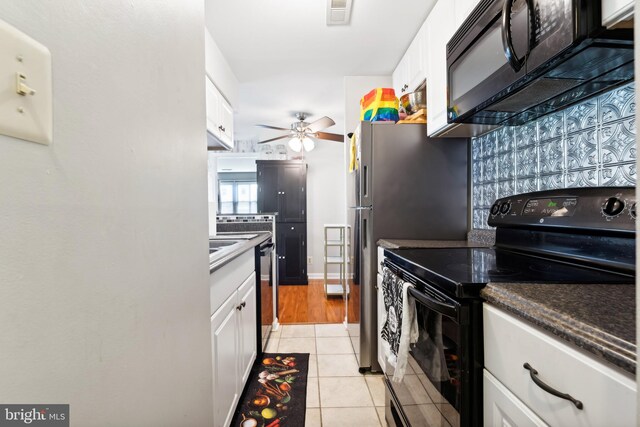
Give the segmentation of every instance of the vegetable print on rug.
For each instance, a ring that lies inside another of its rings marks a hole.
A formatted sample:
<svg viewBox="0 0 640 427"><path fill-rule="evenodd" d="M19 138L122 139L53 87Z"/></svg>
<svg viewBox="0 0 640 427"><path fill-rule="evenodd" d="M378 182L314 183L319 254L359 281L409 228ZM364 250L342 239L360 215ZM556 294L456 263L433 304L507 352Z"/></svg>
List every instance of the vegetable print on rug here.
<svg viewBox="0 0 640 427"><path fill-rule="evenodd" d="M261 359L255 362L233 418L231 426L238 427L304 427L306 407L306 395L309 353L264 353Z"/></svg>

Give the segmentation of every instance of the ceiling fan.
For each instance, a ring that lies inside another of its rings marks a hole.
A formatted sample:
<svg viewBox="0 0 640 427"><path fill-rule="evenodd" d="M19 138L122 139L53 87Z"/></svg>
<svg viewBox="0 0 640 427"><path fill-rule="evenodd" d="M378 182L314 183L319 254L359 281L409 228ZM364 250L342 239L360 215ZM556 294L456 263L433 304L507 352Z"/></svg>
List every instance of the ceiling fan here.
<svg viewBox="0 0 640 427"><path fill-rule="evenodd" d="M309 114L301 112L294 115L299 120L291 124L290 129L285 128L259 124L257 126L265 128L286 131L287 133L278 137L258 142L258 144L262 144L286 138L290 138L289 142L289 146L294 152L299 152L304 148L305 151L310 151L314 149L315 145L314 140L326 140L340 142L344 142L344 135L324 132L322 130L335 125L334 119L325 116L311 123L304 122Z"/></svg>

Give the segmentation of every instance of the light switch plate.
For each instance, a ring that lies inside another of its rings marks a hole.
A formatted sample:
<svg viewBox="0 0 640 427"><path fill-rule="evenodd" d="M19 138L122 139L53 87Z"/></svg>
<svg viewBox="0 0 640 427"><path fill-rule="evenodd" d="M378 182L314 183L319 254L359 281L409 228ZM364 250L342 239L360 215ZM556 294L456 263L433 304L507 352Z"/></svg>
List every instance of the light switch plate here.
<svg viewBox="0 0 640 427"><path fill-rule="evenodd" d="M0 134L47 145L52 142L52 78L51 55L49 49L0 19Z"/></svg>

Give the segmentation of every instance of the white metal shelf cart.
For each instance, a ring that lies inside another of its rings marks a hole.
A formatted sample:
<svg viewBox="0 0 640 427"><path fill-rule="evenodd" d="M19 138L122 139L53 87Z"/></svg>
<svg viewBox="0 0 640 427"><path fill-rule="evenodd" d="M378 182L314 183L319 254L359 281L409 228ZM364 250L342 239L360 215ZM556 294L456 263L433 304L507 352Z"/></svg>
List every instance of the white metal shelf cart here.
<svg viewBox="0 0 640 427"><path fill-rule="evenodd" d="M324 284L325 296L342 296L346 298L349 293L348 276L349 272L350 248L350 226L343 224L324 224ZM338 266L339 274L339 283L329 283L328 277L331 266Z"/></svg>

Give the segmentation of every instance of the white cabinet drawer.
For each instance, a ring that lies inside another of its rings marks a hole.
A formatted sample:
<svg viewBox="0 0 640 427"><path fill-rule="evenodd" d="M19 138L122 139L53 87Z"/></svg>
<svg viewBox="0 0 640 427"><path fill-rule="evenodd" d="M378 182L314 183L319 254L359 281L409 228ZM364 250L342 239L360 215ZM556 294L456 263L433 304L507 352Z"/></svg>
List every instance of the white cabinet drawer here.
<svg viewBox="0 0 640 427"><path fill-rule="evenodd" d="M554 426L625 426L636 425L636 384L631 377L602 363L547 333L492 306L484 304L483 316L484 326L485 368L536 414L547 423ZM583 410L578 409L571 401L560 398L545 391L532 381L529 370L522 367L526 362L537 371L539 379L551 387L582 402Z"/></svg>
<svg viewBox="0 0 640 427"><path fill-rule="evenodd" d="M217 270L210 274L210 279L209 283L210 289L210 294L211 312L214 313L229 297L233 293L235 293L238 288L255 270L255 253L253 249L248 250Z"/></svg>
<svg viewBox="0 0 640 427"><path fill-rule="evenodd" d="M485 369L483 372L483 414L485 427L503 427L507 426L520 427L530 426L543 427L548 426L546 424L503 385Z"/></svg>

